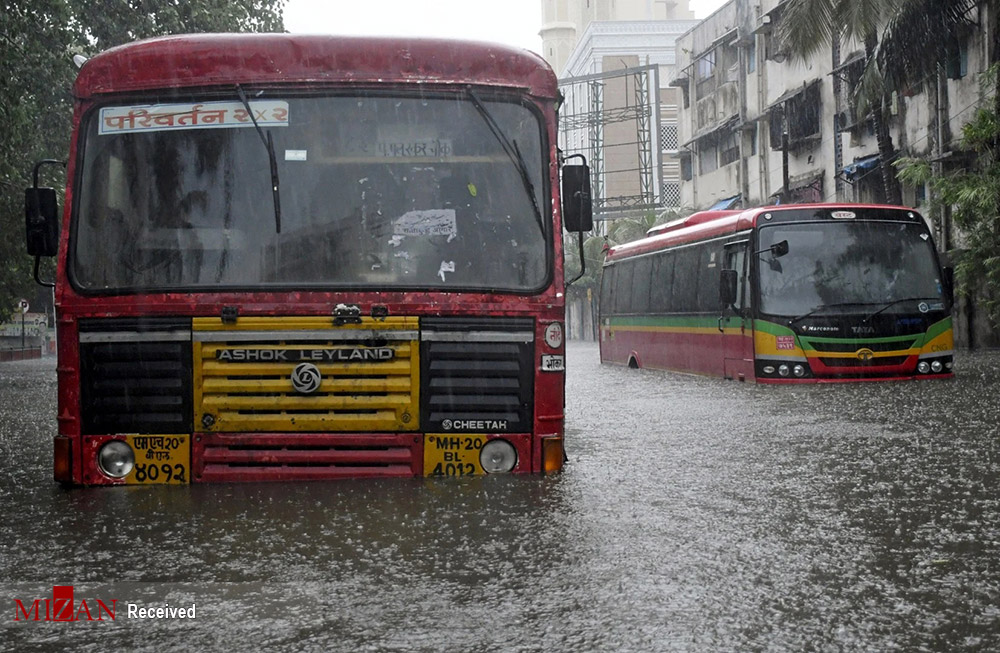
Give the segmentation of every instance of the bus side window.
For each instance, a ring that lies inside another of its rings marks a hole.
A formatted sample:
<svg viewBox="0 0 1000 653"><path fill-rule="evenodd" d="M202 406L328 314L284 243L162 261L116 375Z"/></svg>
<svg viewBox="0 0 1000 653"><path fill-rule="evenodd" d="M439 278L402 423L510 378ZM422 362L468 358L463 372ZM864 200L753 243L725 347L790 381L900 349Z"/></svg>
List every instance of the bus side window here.
<svg viewBox="0 0 1000 653"><path fill-rule="evenodd" d="M673 291L671 297L671 307L673 312L684 313L696 312L697 308L698 256L698 247L686 247L677 251L675 255Z"/></svg>
<svg viewBox="0 0 1000 653"><path fill-rule="evenodd" d="M603 269L601 284L600 301L600 309L602 314L607 315L615 314L613 287L617 266L608 266Z"/></svg>
<svg viewBox="0 0 1000 653"><path fill-rule="evenodd" d="M617 270L615 274L615 284L613 292L615 297L614 303L615 314L628 314L632 312L631 300L633 267L631 261L624 261L617 264Z"/></svg>
<svg viewBox="0 0 1000 653"><path fill-rule="evenodd" d="M670 296L673 279L673 255L667 251L656 255L653 260L653 267L650 294L650 313L667 313L670 309Z"/></svg>
<svg viewBox="0 0 1000 653"><path fill-rule="evenodd" d="M645 314L649 312L650 304L650 290L652 270L652 262L651 257L647 256L638 259L634 262L633 271L631 302L632 313Z"/></svg>
<svg viewBox="0 0 1000 653"><path fill-rule="evenodd" d="M737 284L737 294L734 306L738 309L745 308L745 294L747 273L746 272L746 259L745 255L746 251L745 244L727 247L725 253L725 262L724 269L736 270L738 279Z"/></svg>

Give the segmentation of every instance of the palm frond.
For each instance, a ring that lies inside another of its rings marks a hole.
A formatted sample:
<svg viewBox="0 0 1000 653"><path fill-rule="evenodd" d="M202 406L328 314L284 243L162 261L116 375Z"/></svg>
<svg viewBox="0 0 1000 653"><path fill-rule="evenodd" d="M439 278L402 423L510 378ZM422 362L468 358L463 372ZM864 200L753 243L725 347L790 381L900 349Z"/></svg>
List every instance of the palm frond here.
<svg viewBox="0 0 1000 653"><path fill-rule="evenodd" d="M777 38L787 45L792 56L803 61L816 53L826 44L830 43L836 28L835 14L837 5L840 0L789 0L782 6Z"/></svg>
<svg viewBox="0 0 1000 653"><path fill-rule="evenodd" d="M939 65L943 64L957 51L959 39L965 31L973 26L972 12L977 0L905 0L886 24L875 54L886 84L891 90L902 91L917 87L934 75Z"/></svg>

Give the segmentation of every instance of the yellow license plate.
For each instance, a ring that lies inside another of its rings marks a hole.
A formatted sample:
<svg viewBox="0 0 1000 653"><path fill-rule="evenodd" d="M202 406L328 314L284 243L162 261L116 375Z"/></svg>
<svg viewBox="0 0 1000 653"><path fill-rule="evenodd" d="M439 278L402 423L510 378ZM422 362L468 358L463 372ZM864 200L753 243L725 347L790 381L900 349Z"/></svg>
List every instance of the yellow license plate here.
<svg viewBox="0 0 1000 653"><path fill-rule="evenodd" d="M186 434L178 435L127 435L126 440L135 453L135 467L125 478L126 484L185 484L190 482L190 436Z"/></svg>
<svg viewBox="0 0 1000 653"><path fill-rule="evenodd" d="M480 450L487 441L486 437L481 435L457 434L427 434L424 440L424 476L458 476L481 475L485 473L480 462Z"/></svg>

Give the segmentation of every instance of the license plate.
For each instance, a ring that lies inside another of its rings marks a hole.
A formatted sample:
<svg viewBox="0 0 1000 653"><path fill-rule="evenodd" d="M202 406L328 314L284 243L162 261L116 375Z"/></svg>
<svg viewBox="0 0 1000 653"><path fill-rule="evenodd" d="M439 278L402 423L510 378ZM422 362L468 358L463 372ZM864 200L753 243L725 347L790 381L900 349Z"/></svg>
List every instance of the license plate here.
<svg viewBox="0 0 1000 653"><path fill-rule="evenodd" d="M480 450L487 440L483 435L435 434L429 434L425 436L424 449L424 476L458 476L481 475L485 473L480 462Z"/></svg>
<svg viewBox="0 0 1000 653"><path fill-rule="evenodd" d="M126 440L135 453L135 467L125 478L126 484L185 484L190 482L190 436L186 434L178 435L127 435Z"/></svg>

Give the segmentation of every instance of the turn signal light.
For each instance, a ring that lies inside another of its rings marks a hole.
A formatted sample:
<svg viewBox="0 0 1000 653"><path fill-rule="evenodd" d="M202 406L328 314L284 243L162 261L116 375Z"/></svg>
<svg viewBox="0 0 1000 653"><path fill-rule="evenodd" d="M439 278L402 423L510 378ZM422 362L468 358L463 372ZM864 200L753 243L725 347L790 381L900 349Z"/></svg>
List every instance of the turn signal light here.
<svg viewBox="0 0 1000 653"><path fill-rule="evenodd" d="M72 451L70 438L59 436L54 437L54 480L61 483L72 483Z"/></svg>
<svg viewBox="0 0 1000 653"><path fill-rule="evenodd" d="M547 474L561 471L565 459L563 438L559 436L552 436L550 437L543 437L541 441L542 445L542 454L543 472Z"/></svg>

